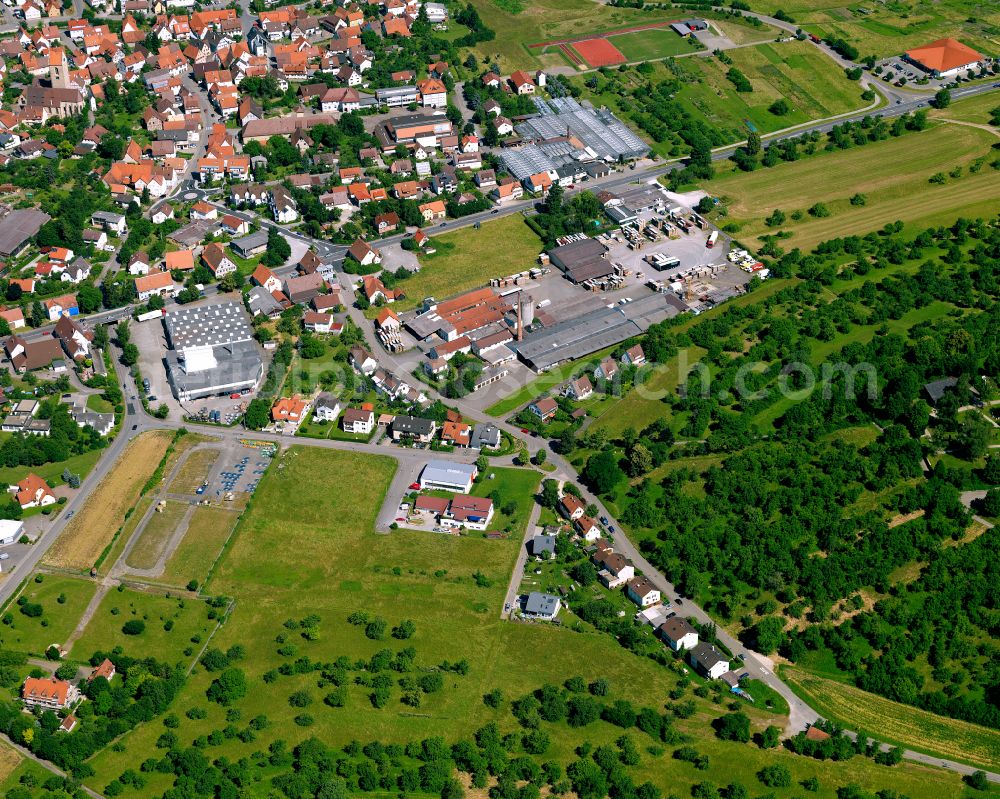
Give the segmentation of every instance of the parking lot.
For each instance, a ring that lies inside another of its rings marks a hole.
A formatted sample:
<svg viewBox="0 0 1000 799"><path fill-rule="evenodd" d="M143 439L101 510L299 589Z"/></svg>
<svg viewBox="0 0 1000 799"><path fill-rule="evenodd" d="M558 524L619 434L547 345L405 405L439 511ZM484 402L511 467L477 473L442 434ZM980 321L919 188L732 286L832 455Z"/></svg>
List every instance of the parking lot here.
<svg viewBox="0 0 1000 799"><path fill-rule="evenodd" d="M253 494L271 462L275 451L273 444L266 447L248 447L235 440L226 442L222 445L220 454L203 485L195 493L213 501L224 500L227 494Z"/></svg>

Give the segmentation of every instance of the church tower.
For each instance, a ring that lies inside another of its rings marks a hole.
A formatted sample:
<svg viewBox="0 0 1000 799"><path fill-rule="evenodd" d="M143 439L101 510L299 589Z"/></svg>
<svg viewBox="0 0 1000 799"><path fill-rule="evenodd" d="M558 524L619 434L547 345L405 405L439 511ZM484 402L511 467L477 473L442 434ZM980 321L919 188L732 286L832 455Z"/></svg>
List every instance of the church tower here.
<svg viewBox="0 0 1000 799"><path fill-rule="evenodd" d="M72 87L69 72L69 66L63 48L57 47L49 50L49 77L52 88L66 89Z"/></svg>

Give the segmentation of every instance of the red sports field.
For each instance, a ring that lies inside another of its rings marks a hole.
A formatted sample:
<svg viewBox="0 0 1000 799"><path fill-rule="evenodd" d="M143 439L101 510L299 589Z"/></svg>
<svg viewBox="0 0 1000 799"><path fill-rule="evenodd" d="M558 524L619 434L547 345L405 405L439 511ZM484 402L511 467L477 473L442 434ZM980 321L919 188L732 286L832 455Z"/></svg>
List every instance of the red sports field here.
<svg viewBox="0 0 1000 799"><path fill-rule="evenodd" d="M593 38L575 42L571 45L587 63L593 67L611 66L625 63L626 58L611 42L604 38Z"/></svg>
<svg viewBox="0 0 1000 799"><path fill-rule="evenodd" d="M611 66L626 63L627 59L619 49L612 44L607 37L669 26L671 21L632 26L601 33L594 33L578 38L557 39L529 44L530 48L545 51L550 47L557 47L574 66L581 67L585 61L591 67Z"/></svg>

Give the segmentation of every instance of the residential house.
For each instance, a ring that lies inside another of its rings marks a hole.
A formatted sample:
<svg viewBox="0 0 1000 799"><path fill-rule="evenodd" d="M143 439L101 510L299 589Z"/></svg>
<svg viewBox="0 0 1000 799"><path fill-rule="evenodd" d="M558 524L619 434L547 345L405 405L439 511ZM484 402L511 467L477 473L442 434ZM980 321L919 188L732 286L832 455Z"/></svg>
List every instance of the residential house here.
<svg viewBox="0 0 1000 799"><path fill-rule="evenodd" d="M593 393L593 385L587 375L582 375L567 382L564 389L564 395L569 398L578 401L582 401L590 397Z"/></svg>
<svg viewBox="0 0 1000 799"><path fill-rule="evenodd" d="M342 328L341 324L335 322L335 318L333 314L313 311L306 311L303 315L302 321L304 329L311 332L323 334L334 332L339 333Z"/></svg>
<svg viewBox="0 0 1000 799"><path fill-rule="evenodd" d="M531 554L536 557L547 559L554 559L556 556L556 537L552 535L536 535L529 542Z"/></svg>
<svg viewBox="0 0 1000 799"><path fill-rule="evenodd" d="M48 506L56 503L57 499L51 488L44 479L33 473L29 473L21 481L10 487L16 501L22 509Z"/></svg>
<svg viewBox="0 0 1000 799"><path fill-rule="evenodd" d="M360 372L367 375L372 374L378 366L378 363L369 351L363 347L356 345L349 350L349 360L352 366Z"/></svg>
<svg viewBox="0 0 1000 799"><path fill-rule="evenodd" d="M22 686L21 698L24 704L29 707L36 707L46 710L57 711L66 709L73 706L80 698L80 692L78 688L68 681L51 677L37 678L28 676Z"/></svg>
<svg viewBox="0 0 1000 799"><path fill-rule="evenodd" d="M361 239L357 239L348 250L347 254L362 266L381 263L381 255L377 250Z"/></svg>
<svg viewBox="0 0 1000 799"><path fill-rule="evenodd" d="M437 430L437 425L434 420L404 415L394 417L390 430L393 440L397 441L405 439L422 443L431 443Z"/></svg>
<svg viewBox="0 0 1000 799"><path fill-rule="evenodd" d="M626 588L626 592L629 598L641 608L646 608L660 603L661 599L661 593L646 576L638 576L628 581Z"/></svg>
<svg viewBox="0 0 1000 799"><path fill-rule="evenodd" d="M619 371L618 365L612 358L604 358L599 364L594 371L595 377L599 380L613 380Z"/></svg>
<svg viewBox="0 0 1000 799"><path fill-rule="evenodd" d="M371 433L374 425L374 412L370 409L364 409L348 408L344 410L342 417L342 425L344 432L350 433L367 435Z"/></svg>
<svg viewBox="0 0 1000 799"><path fill-rule="evenodd" d="M640 366L646 363L646 358L641 345L637 344L625 350L625 352L621 357L621 362L627 365Z"/></svg>
<svg viewBox="0 0 1000 799"><path fill-rule="evenodd" d="M528 410L543 422L547 422L554 417L558 409L558 405L554 399L550 397L544 397L536 400L528 406Z"/></svg>
<svg viewBox="0 0 1000 799"><path fill-rule="evenodd" d="M148 256L145 252L139 251L134 254L130 258L127 266L127 270L130 275L144 275L149 273L150 269L150 261Z"/></svg>
<svg viewBox="0 0 1000 799"><path fill-rule="evenodd" d="M559 502L559 509L562 514L572 522L584 515L585 511L585 505L581 499L574 495L569 493L564 493Z"/></svg>
<svg viewBox="0 0 1000 799"><path fill-rule="evenodd" d="M596 554L592 559L599 570L599 577L608 589L614 589L624 584L635 576L633 565L622 554L611 551L604 551Z"/></svg>
<svg viewBox="0 0 1000 799"><path fill-rule="evenodd" d="M316 273L287 277L285 283L285 293L293 304L307 303L323 291L325 287L325 282L321 274Z"/></svg>
<svg viewBox="0 0 1000 799"><path fill-rule="evenodd" d="M452 421L445 421L442 426L441 431L441 437L442 443L464 448L469 446L471 442L471 427L467 423Z"/></svg>
<svg viewBox="0 0 1000 799"><path fill-rule="evenodd" d="M561 608L561 602L559 598L553 595L537 592L532 592L528 594L523 606L522 614L527 617L543 620L555 620Z"/></svg>
<svg viewBox="0 0 1000 799"><path fill-rule="evenodd" d="M327 392L323 392L317 397L313 407L312 421L335 422L340 415L342 407L338 398L332 394Z"/></svg>
<svg viewBox="0 0 1000 799"><path fill-rule="evenodd" d="M661 640L669 646L674 652L694 648L698 643L698 632L688 621L680 616L675 615L664 622L656 631Z"/></svg>
<svg viewBox="0 0 1000 799"><path fill-rule="evenodd" d="M213 274L216 279L220 279L226 275L237 271L237 264L229 258L223 246L215 241L205 246L201 254L201 258L204 263Z"/></svg>
<svg viewBox="0 0 1000 799"><path fill-rule="evenodd" d="M527 95L534 94L536 90L536 85L531 75L521 70L512 73L510 77L510 83L515 92L520 95Z"/></svg>
<svg viewBox="0 0 1000 799"><path fill-rule="evenodd" d="M294 199L288 190L282 184L272 187L270 199L270 204L275 221L283 224L287 224L296 221L299 217L297 210L297 206Z"/></svg>
<svg viewBox="0 0 1000 799"><path fill-rule="evenodd" d="M586 515L582 515L575 519L573 523L574 527L580 536L587 542L593 542L597 540L601 537L602 531L600 527L594 519Z"/></svg>
<svg viewBox="0 0 1000 799"><path fill-rule="evenodd" d="M256 285L264 288L269 292L280 291L282 288L281 280L267 267L263 265L258 265L250 277L252 283Z"/></svg>
<svg viewBox="0 0 1000 799"><path fill-rule="evenodd" d="M90 356L90 345L94 338L93 333L85 330L69 316L61 316L54 327L54 336L60 343L67 356L74 361L81 361Z"/></svg>
<svg viewBox="0 0 1000 799"><path fill-rule="evenodd" d="M445 527L462 527L475 530L486 530L494 514L494 507L492 499L483 497L476 497L466 494L456 494L451 498L447 512L441 518L441 524Z"/></svg>
<svg viewBox="0 0 1000 799"><path fill-rule="evenodd" d="M284 397L280 398L272 405L271 412L271 421L278 422L288 423L296 425L303 421L311 405L310 401L296 395L292 397Z"/></svg>
<svg viewBox="0 0 1000 799"><path fill-rule="evenodd" d="M446 210L445 203L441 200L434 200L427 203L421 204L418 209L422 216L425 223L429 223L441 221L446 218Z"/></svg>
<svg viewBox="0 0 1000 799"><path fill-rule="evenodd" d="M501 430L495 425L487 423L477 423L473 428L470 444L471 448L479 450L486 448L497 449L500 447L502 440Z"/></svg>
<svg viewBox="0 0 1000 799"><path fill-rule="evenodd" d="M167 271L156 271L140 277L135 281L137 296L140 302L145 302L154 295L163 297L170 296L175 296L179 293L180 289L173 281L171 273Z"/></svg>
<svg viewBox="0 0 1000 799"><path fill-rule="evenodd" d="M729 660L713 646L705 642L700 642L689 650L689 658L692 665L700 674L711 679L718 679L730 670Z"/></svg>

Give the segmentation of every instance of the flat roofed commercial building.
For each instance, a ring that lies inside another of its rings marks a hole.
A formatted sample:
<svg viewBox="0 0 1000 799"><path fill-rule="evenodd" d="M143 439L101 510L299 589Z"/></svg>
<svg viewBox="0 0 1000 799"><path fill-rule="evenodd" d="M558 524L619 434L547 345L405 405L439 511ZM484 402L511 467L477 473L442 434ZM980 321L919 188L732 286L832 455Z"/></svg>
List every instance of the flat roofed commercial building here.
<svg viewBox="0 0 1000 799"><path fill-rule="evenodd" d="M246 314L238 304L230 302L213 305L185 308L168 313L163 319L171 349L167 354L168 375L178 400L187 401L220 394L255 388L263 374L263 362Z"/></svg>
<svg viewBox="0 0 1000 799"><path fill-rule="evenodd" d="M11 211L0 219L0 256L9 257L18 254L23 250L31 238L35 236L43 225L52 218L46 213L37 209L20 209Z"/></svg>
<svg viewBox="0 0 1000 799"><path fill-rule="evenodd" d="M457 463L441 460L431 460L425 466L420 477L420 484L422 489L437 489L453 491L457 493L468 493L478 472L476 465Z"/></svg>
<svg viewBox="0 0 1000 799"><path fill-rule="evenodd" d="M525 335L522 341L513 341L508 344L528 366L538 372L546 371L565 361L577 359L641 334L652 324L677 315L681 311L668 295L657 294L641 298L627 304L595 310Z"/></svg>

